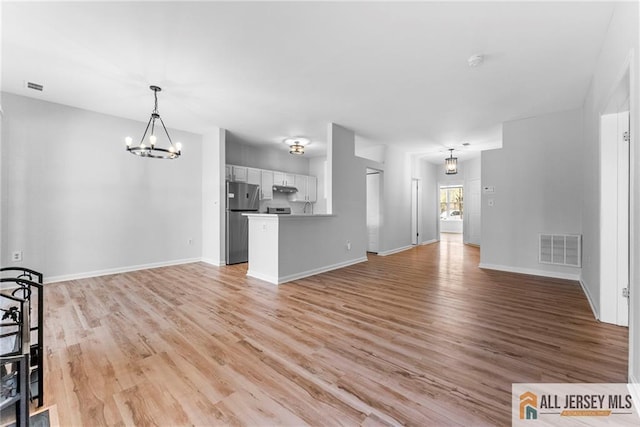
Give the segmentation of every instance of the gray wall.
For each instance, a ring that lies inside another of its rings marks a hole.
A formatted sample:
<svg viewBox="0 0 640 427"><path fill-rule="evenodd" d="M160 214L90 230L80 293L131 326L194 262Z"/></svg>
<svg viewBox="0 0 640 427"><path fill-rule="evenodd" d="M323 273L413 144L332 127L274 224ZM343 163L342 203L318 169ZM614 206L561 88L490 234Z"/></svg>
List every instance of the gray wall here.
<svg viewBox="0 0 640 427"><path fill-rule="evenodd" d="M184 143L183 155L177 160L161 160L140 158L125 152L124 136L140 136L147 124L5 93L2 98L5 115L2 130L2 265L11 265L10 252L21 249L25 257L21 265L42 271L48 279L72 277L201 258L201 137L194 134L170 130L173 139Z"/></svg>
<svg viewBox="0 0 640 427"><path fill-rule="evenodd" d="M442 168L438 165L433 164L422 159L418 164L418 173L413 175L420 179L421 186L422 198L420 219L421 223L420 236L419 243L428 243L439 240L438 231L438 224L439 216L437 203L438 195L438 187L437 180L438 172L442 172Z"/></svg>
<svg viewBox="0 0 640 427"><path fill-rule="evenodd" d="M380 233L380 253L383 254L411 246L411 196L412 160L409 155L390 145L387 149L384 165L382 210L383 214Z"/></svg>
<svg viewBox="0 0 640 427"><path fill-rule="evenodd" d="M582 142L579 130L582 126L582 110L572 110L503 123L503 149L482 152L482 186L495 186L495 194L482 194L482 237L481 266L520 272L578 279L580 270L576 268L543 264L538 263L538 233L581 234L582 191L583 187ZM489 207L487 201L494 198L495 206Z"/></svg>
<svg viewBox="0 0 640 427"><path fill-rule="evenodd" d="M305 175L309 175L309 158L304 155L300 156L289 154L288 150L284 144L274 144L274 147L264 148L241 143L233 138L233 134L227 132L226 145L226 163L262 169L280 171L300 174Z"/></svg>

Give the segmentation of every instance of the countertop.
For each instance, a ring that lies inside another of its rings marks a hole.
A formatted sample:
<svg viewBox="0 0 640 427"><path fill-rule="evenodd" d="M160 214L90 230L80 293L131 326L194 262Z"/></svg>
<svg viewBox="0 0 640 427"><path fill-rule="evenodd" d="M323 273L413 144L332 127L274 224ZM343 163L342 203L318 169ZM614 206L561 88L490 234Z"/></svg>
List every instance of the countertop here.
<svg viewBox="0 0 640 427"><path fill-rule="evenodd" d="M242 215L249 217L263 217L270 218L293 219L319 218L333 217L336 215L330 214L278 214L256 213L245 213Z"/></svg>

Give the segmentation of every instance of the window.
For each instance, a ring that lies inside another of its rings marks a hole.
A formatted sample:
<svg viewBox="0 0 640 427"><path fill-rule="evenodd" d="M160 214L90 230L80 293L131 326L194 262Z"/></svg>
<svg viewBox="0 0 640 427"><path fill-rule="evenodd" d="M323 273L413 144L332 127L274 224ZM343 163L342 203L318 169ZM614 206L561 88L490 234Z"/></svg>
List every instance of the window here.
<svg viewBox="0 0 640 427"><path fill-rule="evenodd" d="M444 186L440 188L440 220L463 220L463 186Z"/></svg>

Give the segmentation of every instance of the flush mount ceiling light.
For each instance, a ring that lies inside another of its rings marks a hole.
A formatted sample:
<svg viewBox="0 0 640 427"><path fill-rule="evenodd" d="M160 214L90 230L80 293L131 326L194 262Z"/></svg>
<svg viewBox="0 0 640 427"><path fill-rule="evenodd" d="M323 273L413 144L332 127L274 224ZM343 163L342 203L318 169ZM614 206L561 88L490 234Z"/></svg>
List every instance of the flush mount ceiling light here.
<svg viewBox="0 0 640 427"><path fill-rule="evenodd" d="M457 158L453 157L453 153L454 149L449 149L450 153L450 157L445 159L445 174L450 175L457 174Z"/></svg>
<svg viewBox="0 0 640 427"><path fill-rule="evenodd" d="M140 142L137 146L132 146L133 141L131 137L125 137L126 149L131 153L143 157L166 159L173 159L178 158L181 154L182 143L178 142L174 145L162 119L159 115L157 93L162 90L160 87L151 85L150 88L154 93L155 104L148 123ZM168 141L168 148L162 148L157 145L158 139L155 133L156 121L159 121ZM147 142L145 142L145 138L150 130L150 134Z"/></svg>
<svg viewBox="0 0 640 427"><path fill-rule="evenodd" d="M470 68L476 68L483 64L484 58L484 56L480 54L476 54L471 56L468 58L468 64Z"/></svg>
<svg viewBox="0 0 640 427"><path fill-rule="evenodd" d="M289 153L296 155L303 155L305 146L310 144L310 139L303 137L294 137L290 138L287 138L282 142L288 145L290 149Z"/></svg>

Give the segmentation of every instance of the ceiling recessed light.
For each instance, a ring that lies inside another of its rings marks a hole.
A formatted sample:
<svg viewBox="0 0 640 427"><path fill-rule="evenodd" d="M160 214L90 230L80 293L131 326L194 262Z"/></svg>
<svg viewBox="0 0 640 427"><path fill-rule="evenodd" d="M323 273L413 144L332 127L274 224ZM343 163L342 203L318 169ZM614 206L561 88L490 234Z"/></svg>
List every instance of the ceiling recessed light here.
<svg viewBox="0 0 640 427"><path fill-rule="evenodd" d="M482 64L484 60L484 56L480 54L476 54L471 56L468 58L468 63L469 67L474 68L478 67Z"/></svg>

